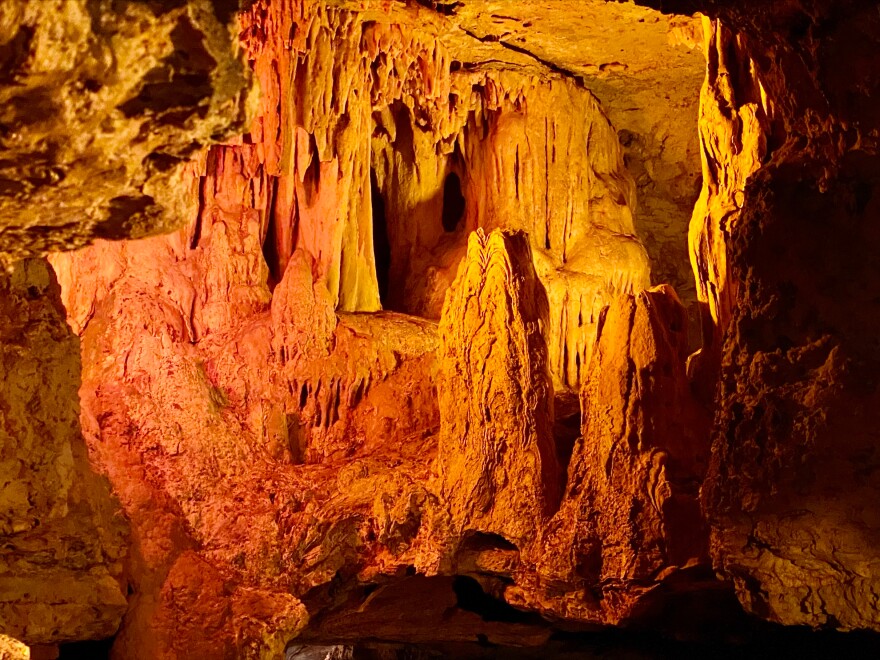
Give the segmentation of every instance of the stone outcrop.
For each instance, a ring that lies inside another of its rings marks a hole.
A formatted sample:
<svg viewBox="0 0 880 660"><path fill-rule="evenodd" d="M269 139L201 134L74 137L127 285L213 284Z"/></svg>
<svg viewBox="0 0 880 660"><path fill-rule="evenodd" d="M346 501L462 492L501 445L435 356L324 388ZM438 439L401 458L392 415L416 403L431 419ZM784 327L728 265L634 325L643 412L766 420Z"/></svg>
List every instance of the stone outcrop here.
<svg viewBox="0 0 880 660"><path fill-rule="evenodd" d="M704 47L707 63L707 73L700 95L699 123L703 177L703 188L694 208L689 231L690 256L702 310L703 345L693 364L693 376L699 380L707 398L712 395L724 339L738 294L738 281L729 270L729 241L736 233L740 214L745 201L745 187L748 180L763 164L772 148L774 103L762 86L760 72L746 50L742 36L734 34L719 22L704 17Z"/></svg>
<svg viewBox="0 0 880 660"><path fill-rule="evenodd" d="M693 395L685 371L688 344L686 312L672 289L665 286L616 299L602 314L597 344L581 394L582 428L570 461L565 496L551 524L539 571L558 591L568 591L561 604L571 616L583 610L613 621L626 619L637 609L640 598L678 570L696 567L707 562L706 532L700 511L698 494L708 459L708 416Z"/></svg>
<svg viewBox="0 0 880 660"><path fill-rule="evenodd" d="M140 237L178 227L195 204L193 190L185 184L188 160L204 145L242 131L250 85L248 72L237 54L235 4L218 0L193 0L178 2L94 2L87 0L7 0L0 14L0 254L20 256L78 247L97 237L118 238Z"/></svg>
<svg viewBox="0 0 880 660"><path fill-rule="evenodd" d="M32 644L52 644L69 639L103 638L114 634L127 607L121 570L127 551L126 526L110 496L108 484L93 473L79 425L80 342L65 324L59 287L51 268L43 258L19 261L11 272L3 273L0 294L0 350L5 376L0 385L0 534L0 629L5 634Z"/></svg>
<svg viewBox="0 0 880 660"><path fill-rule="evenodd" d="M474 230L517 229L528 233L535 265L550 302L548 341L554 382L576 390L589 359L599 310L618 293L639 291L650 284L648 257L634 230L635 184L626 167L618 135L595 96L577 79L554 71L508 70L466 61L464 48L473 41L440 20L449 32L439 39L424 29L427 13L413 8L373 12L355 7L289 2L255 3L247 15L245 37L265 99L250 133L252 207L262 217L271 276L278 281L293 250L304 249L315 259L317 276L342 311L375 311L381 307L438 320L445 294L466 251L467 236Z"/></svg>
<svg viewBox="0 0 880 660"><path fill-rule="evenodd" d="M878 281L869 265L876 248L878 147L877 88L875 49L880 33L880 18L873 3L850 2L816 7L808 13L769 12L762 20L731 10L728 26L744 35L727 53L755 75L710 79L711 96L746 98L760 90L763 101L754 108L773 108L774 126L763 149L765 164L748 180L737 204L737 222L726 229L726 257L717 253L708 264L713 272L727 272L728 292L719 321L724 344L718 356L720 376L711 463L702 500L712 528L712 555L718 568L734 578L740 600L750 612L779 623L841 628L878 628L876 572L880 526L873 503L880 492L876 462L877 381L876 304ZM709 165L735 181L737 141ZM726 123L707 124L706 132L725 136ZM788 41L772 40L783 27L790 31Z"/></svg>
<svg viewBox="0 0 880 660"><path fill-rule="evenodd" d="M53 256L74 327L80 328L85 363L81 393L85 436L93 458L109 476L131 526L133 552L128 567L136 594L116 644L123 657L174 658L198 649L206 655L248 652L250 657L273 657L309 620L298 597L365 560L372 571L395 571L398 562L410 563L426 490L426 474L425 439L438 424L437 407L429 377L436 341L435 324L393 315L335 315L327 288L313 282L313 261L301 251L293 254L282 280L270 294L257 225L245 216L223 222L222 201L209 196L199 242L192 248L191 226L169 236L128 243L101 242L86 251Z"/></svg>

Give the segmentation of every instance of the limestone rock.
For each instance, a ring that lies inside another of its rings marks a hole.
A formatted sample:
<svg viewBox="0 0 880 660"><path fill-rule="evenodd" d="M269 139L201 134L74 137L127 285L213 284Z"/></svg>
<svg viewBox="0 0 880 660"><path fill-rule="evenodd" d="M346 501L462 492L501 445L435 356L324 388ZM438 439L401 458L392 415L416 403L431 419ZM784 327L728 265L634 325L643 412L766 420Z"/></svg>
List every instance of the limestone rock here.
<svg viewBox="0 0 880 660"><path fill-rule="evenodd" d="M13 638L4 635L0 635L0 657L3 660L30 660L31 656L30 649L24 644Z"/></svg>
<svg viewBox="0 0 880 660"><path fill-rule="evenodd" d="M120 238L142 236L178 227L194 203L190 187L180 185L188 159L204 144L224 138L243 127L249 78L236 55L231 31L236 18L231 3L209 0L167 3L70 0L7 0L0 12L0 223L0 253L22 255L81 246L96 237Z"/></svg>
<svg viewBox="0 0 880 660"><path fill-rule="evenodd" d="M88 479L76 429L76 389L89 460L108 477L132 532L125 567L132 594L114 652L122 658L277 657L292 637L321 644L373 634L416 642L477 639L506 644L541 644L554 629L655 624L661 613L691 613L720 595L765 619L814 627L877 628L877 406L876 292L878 126L876 57L880 17L869 0L767 3L664 0L665 15L630 2L388 2L384 0L257 0L244 4L239 39L263 93L248 132L203 151L198 148L240 120L240 79L227 52L227 3L179 2L12 3L0 19L0 60L16 78L0 81L1 123L26 127L1 139L0 205L19 224L1 240L24 251L177 228L146 240L107 242L50 257L79 347L64 326L55 290L26 283L52 280L31 261L0 290L0 308L8 303L2 349L10 365L0 398L10 405L2 461L9 483L2 614L28 639L62 621L72 637L109 635L119 618L121 555L110 498ZM703 150L704 188L693 215L691 247L697 284L684 295L703 304L705 346L686 378L685 311L667 286L647 291L652 276L682 280L685 210L694 196L698 148ZM701 59L695 9L705 9L707 77L696 109ZM42 608L46 575L60 585L89 586ZM52 157L70 168L22 178L20 169ZM715 409L711 459L706 473L707 412ZM146 195L171 213L124 202Z"/></svg>
<svg viewBox="0 0 880 660"><path fill-rule="evenodd" d="M536 531L555 508L558 499L559 479L556 452L552 442L552 388L549 376L546 343L542 331L547 322L547 300L533 268L526 236L493 231L488 237L478 230L469 238L468 253L447 296L440 325L439 373L437 383L441 420L437 465L441 498L449 508L456 534L477 532L497 535L523 548L535 540Z"/></svg>
<svg viewBox="0 0 880 660"><path fill-rule="evenodd" d="M711 551L716 566L734 579L741 603L757 616L791 625L878 629L877 586L878 544L876 437L878 402L876 327L878 279L869 265L878 246L876 227L880 126L876 109L877 77L864 73L875 68L880 19L873 3L849 2L818 6L792 14L780 7L755 16L733 9L724 14L728 27L742 34L726 51L739 65L710 81L710 107L722 99L751 97L754 110L736 121L735 107L721 102L722 113L743 128L730 135L725 121L704 126L720 156L715 166L719 181L742 182L741 158L751 168L765 160L729 206L734 219L724 231L725 251L715 251L705 263L710 272L725 274L727 284L719 303L722 346L715 345L720 378L710 467L703 490L703 505L712 528ZM775 117L765 143L761 137L768 116ZM789 30L790 39L773 39L782 29ZM724 44L724 27L712 29Z"/></svg>
<svg viewBox="0 0 880 660"><path fill-rule="evenodd" d="M540 570L557 585L579 586L597 595L606 616L617 621L632 613L639 596L676 570L708 561L705 526L699 507L698 493L708 458L708 414L698 405L684 371L688 345L686 313L674 292L666 285L631 296L622 296L603 312L597 344L581 394L582 432L572 454L566 489L559 512L551 523Z"/></svg>
<svg viewBox="0 0 880 660"><path fill-rule="evenodd" d="M3 274L0 290L0 352L6 376L0 384L0 448L0 494L0 630L29 644L50 644L69 639L103 638L114 634L126 609L122 578L122 562L127 552L124 523L110 498L108 485L93 473L80 430L79 419L80 356L78 339L66 326L57 281L44 259L19 260L11 272Z"/></svg>
<svg viewBox="0 0 880 660"><path fill-rule="evenodd" d="M707 61L707 74L700 95L700 112L699 125L703 174L703 188L694 208L689 231L689 249L697 287L697 296L702 305L703 347L692 368L705 390L711 390L716 378L722 343L737 295L738 281L728 273L728 242L736 227L745 198L744 190L749 177L759 169L769 154L774 115L774 105L762 86L760 74L745 49L742 36L734 34L722 24L703 17L704 49Z"/></svg>
<svg viewBox="0 0 880 660"><path fill-rule="evenodd" d="M427 495L424 485L433 450L429 441L439 422L430 373L437 342L435 324L390 314L336 316L329 290L314 279L311 260L301 252L292 255L283 279L270 293L267 268L261 256L260 225L245 212L234 224L219 200L209 196L199 239L194 245L192 224L169 236L124 243L101 241L81 251L53 256L73 325L82 332L84 361L82 396L84 432L93 458L107 472L131 525L135 552L128 565L136 596L117 641L119 652L129 658L182 658L190 647L212 654L253 652L271 658L308 620L298 597L362 561L373 573L416 562L415 544ZM240 180L234 169L226 172L230 185Z"/></svg>

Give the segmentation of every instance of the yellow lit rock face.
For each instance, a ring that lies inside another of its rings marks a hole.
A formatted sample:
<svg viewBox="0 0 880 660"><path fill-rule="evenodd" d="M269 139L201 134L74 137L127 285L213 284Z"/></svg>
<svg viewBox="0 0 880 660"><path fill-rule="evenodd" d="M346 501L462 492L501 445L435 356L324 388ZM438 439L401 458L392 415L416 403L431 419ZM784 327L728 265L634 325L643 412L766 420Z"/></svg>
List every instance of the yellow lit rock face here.
<svg viewBox="0 0 880 660"><path fill-rule="evenodd" d="M235 53L231 34L234 12L208 0L163 3L129 2L118 4L80 0L7 0L0 14L0 254L22 255L81 246L96 237L119 238L147 235L176 228L193 204L192 189L180 184L188 159L205 144L242 129L248 77Z"/></svg>
<svg viewBox="0 0 880 660"><path fill-rule="evenodd" d="M0 660L30 660L31 656L29 648L27 646L15 639L4 635L0 635Z"/></svg>
<svg viewBox="0 0 880 660"><path fill-rule="evenodd" d="M547 348L543 330L547 323L547 297L534 271L526 235L494 231L487 236L479 230L469 238L467 254L448 293L440 324L439 370L437 383L441 420L437 467L441 498L449 509L455 534L479 533L499 535L523 549L539 540L536 532L557 506L560 477L555 448L552 442L552 384L549 376ZM460 392L471 393L464 401Z"/></svg>
<svg viewBox="0 0 880 660"><path fill-rule="evenodd" d="M0 484L0 540L0 631L31 643L49 644L68 639L107 637L115 633L126 607L121 581L123 559L127 553L124 524L104 482L92 473L79 426L80 347L78 338L66 327L56 279L45 259L20 260L10 273L4 273L0 287L0 354L6 376L0 383Z"/></svg>
<svg viewBox="0 0 880 660"><path fill-rule="evenodd" d="M703 171L703 188L694 208L689 231L689 249L697 286L697 297L703 305L705 343L695 363L695 372L707 370L711 372L696 374L706 382L714 382L724 334L731 319L739 285L730 272L728 243L737 230L737 222L745 200L745 185L766 159L774 114L773 102L767 96L754 62L746 52L742 39L718 22L703 18L704 46L707 62L707 74L700 95L700 118L699 125Z"/></svg>
<svg viewBox="0 0 880 660"><path fill-rule="evenodd" d="M116 658L280 658L286 643L374 639L541 644L556 630L655 623L685 611L672 632L694 634L698 615L717 626L742 610L711 608L721 601L782 624L877 629L878 475L877 255L880 14L869 0L766 4L672 0L662 6L712 10L713 18L665 15L633 3L546 1L253 0L233 19L230 3L203 0L88 2L5 3L0 15L0 245L8 256L94 243L83 249L15 263L0 284L0 347L7 376L0 385L0 628L31 644L114 635ZM242 122L245 82L229 43L238 41L262 95L241 135L202 149ZM688 305L698 301L703 316L703 349L688 365ZM88 466L110 480L112 499Z"/></svg>

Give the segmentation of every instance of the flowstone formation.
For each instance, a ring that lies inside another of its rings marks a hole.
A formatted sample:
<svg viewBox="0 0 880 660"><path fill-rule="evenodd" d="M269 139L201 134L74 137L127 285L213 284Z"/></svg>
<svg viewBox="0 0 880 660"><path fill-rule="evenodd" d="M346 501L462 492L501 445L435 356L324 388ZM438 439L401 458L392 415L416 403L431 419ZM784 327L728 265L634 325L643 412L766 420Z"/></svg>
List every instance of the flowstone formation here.
<svg viewBox="0 0 880 660"><path fill-rule="evenodd" d="M732 3L673 2L658 11L630 3L257 0L244 5L190 2L20 3L0 15L0 61L11 64L0 144L0 212L10 228L0 246L10 256L93 242L92 246L15 263L0 285L3 354L9 376L2 387L4 548L0 556L0 631L34 645L112 636L116 658L282 658L286 647L360 642L544 645L556 633L625 626L694 636L698 623L723 627L744 610L768 622L825 628L878 630L878 511L876 289L878 142L876 53L880 16L869 1L773 5L750 13ZM24 165L43 161L65 173L35 182ZM64 111L25 116L22 103L34 104ZM53 146L63 130L79 138Z"/></svg>

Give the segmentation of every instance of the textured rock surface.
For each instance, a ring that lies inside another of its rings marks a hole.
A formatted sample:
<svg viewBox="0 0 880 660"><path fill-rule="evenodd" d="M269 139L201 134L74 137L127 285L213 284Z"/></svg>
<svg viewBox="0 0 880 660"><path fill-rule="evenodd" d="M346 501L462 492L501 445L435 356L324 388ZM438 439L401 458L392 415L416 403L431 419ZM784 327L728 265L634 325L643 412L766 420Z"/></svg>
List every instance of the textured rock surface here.
<svg viewBox="0 0 880 660"><path fill-rule="evenodd" d="M0 10L0 253L22 255L80 246L95 237L138 237L178 227L195 200L188 186L180 184L188 159L204 145L242 129L248 88L246 71L234 53L234 3L206 0L171 2L121 2L74 0L6 0Z"/></svg>
<svg viewBox="0 0 880 660"><path fill-rule="evenodd" d="M553 515L562 485L553 430L553 384L577 386L586 371L600 309L616 295L648 286L647 261L633 229L634 183L625 168L617 133L582 83L543 67L514 73L456 64L442 44L409 29L424 19L421 9L401 14L404 25L360 22L368 17L320 4L254 3L244 37L265 97L248 139L212 150L196 164L199 209L184 229L166 237L123 243L102 242L81 252L54 256L71 325L82 337L84 430L94 459L107 473L132 524L132 605L115 647L123 657L177 657L192 645L207 655L242 650L269 657L287 637L338 638L368 630L413 641L486 638L497 642L540 643L549 635L546 623L502 626L466 610L457 574L488 601L503 595L508 581L518 580L535 596L544 521ZM472 314L448 313L440 342L435 323L393 313L365 314L383 303L377 230L381 196L390 248L388 286L424 276L435 302L445 294L472 229L510 228L529 232L515 238L497 233L465 263L460 290L451 292L449 310L477 305L494 321L484 329ZM460 469L455 402L463 379L486 388L466 439L484 468L478 478L492 515L473 506L450 474ZM457 612L438 630L435 616L417 616L405 624L381 623L420 592L436 594L437 605ZM571 611L548 598L543 611L595 623L617 623L631 608ZM452 231L444 232L444 191L452 171L458 174L465 207ZM393 270L405 248L430 250L435 268ZM471 344L493 341L495 349L470 361L453 356ZM491 432L506 453L489 466L493 452L480 449ZM570 124L552 117L544 97L576 117ZM517 328L522 345L507 347L509 328ZM521 488L523 476L531 476L541 493Z"/></svg>
<svg viewBox="0 0 880 660"><path fill-rule="evenodd" d="M692 371L710 397L718 375L717 371L724 339L738 292L738 280L729 273L728 242L738 229L737 224L745 199L745 187L749 177L759 169L769 154L774 108L762 85L757 67L746 51L742 37L735 35L719 22L704 18L704 47L707 63L707 73L700 96L700 132L703 175L703 187L694 209L689 231L690 255L697 286L697 296L702 305L703 346Z"/></svg>
<svg viewBox="0 0 880 660"><path fill-rule="evenodd" d="M634 232L635 184L625 165L617 134L596 98L579 79L545 66L507 67L463 58L466 47L482 43L435 14L415 7L358 7L358 12L313 3L265 2L252 6L245 35L265 98L253 128L254 208L268 220L266 253L276 282L294 249L305 249L315 260L318 279L326 285L340 310L373 311L382 307L438 320L445 292L466 249L467 235L476 229L515 228L529 233L534 262L550 300L550 363L555 383L576 389L589 358L598 312L616 293L638 291L650 284L647 254Z"/></svg>
<svg viewBox="0 0 880 660"><path fill-rule="evenodd" d="M5 660L29 660L31 656L29 648L21 642L10 637L0 635L0 659Z"/></svg>
<svg viewBox="0 0 880 660"><path fill-rule="evenodd" d="M708 457L708 416L693 396L684 370L687 356L687 315L674 292L667 286L616 299L602 314L596 350L581 392L582 434L574 448L561 507L551 523L540 566L541 575L567 596L556 607L575 617L594 610L610 620L627 619L638 606L639 598L677 570L705 563L707 552L706 535L697 497Z"/></svg>
<svg viewBox="0 0 880 660"><path fill-rule="evenodd" d="M20 260L11 272L3 274L0 290L0 349L5 377L0 385L0 536L0 630L29 643L47 644L68 639L107 637L115 633L127 605L120 582L126 547L124 523L111 501L107 484L92 473L79 426L80 342L65 324L58 283L45 259Z"/></svg>
<svg viewBox="0 0 880 660"><path fill-rule="evenodd" d="M751 612L785 624L880 629L877 601L878 532L877 502L880 489L877 467L878 356L876 342L878 281L872 265L877 243L878 130L876 45L880 34L880 18L873 3L850 2L812 7L808 13L772 12L761 21L733 12L728 19L748 37L742 42L756 76L732 76L709 83L716 97L724 97L721 86L740 99L754 94L754 79L760 80L764 107L774 108L775 126L766 145L765 165L749 180L737 205L739 218L727 234L727 260L716 254L715 272L727 271L728 299L719 308L729 317L721 361L721 377L711 466L704 491L704 504L712 526L712 552L717 566L735 577L740 599ZM735 141L718 163L737 157ZM786 28L789 40L772 39ZM727 130L725 122L715 125L720 136Z"/></svg>
<svg viewBox="0 0 880 660"><path fill-rule="evenodd" d="M270 296L256 222L224 223L220 201L208 195L208 205L198 247L190 248L189 227L172 236L131 243L103 243L82 253L53 257L62 280L89 284L66 289L72 322L82 328L84 359L82 395L86 437L96 461L107 471L132 526L133 552L130 569L137 594L117 644L122 657L183 657L196 643L205 655L246 652L256 657L272 657L308 621L307 613L291 592L301 595L380 553L380 546L408 546L418 528L417 504L427 496L404 466L421 456L426 432L437 426L437 410L428 378L437 334L433 324L389 315L335 317L327 289L312 285L312 261L298 251Z"/></svg>
<svg viewBox="0 0 880 660"><path fill-rule="evenodd" d="M526 235L494 231L487 237L479 230L470 236L467 254L448 293L440 325L439 371L437 381L441 418L437 469L441 486L439 495L449 508L455 534L480 533L497 535L522 548L538 540L535 534L558 505L560 476L552 433L552 390L543 328L547 325L547 299L533 267ZM463 402L461 392L471 393Z"/></svg>
<svg viewBox="0 0 880 660"><path fill-rule="evenodd" d="M727 23L708 25L708 76L701 99L701 125L706 185L693 217L691 246L700 297L706 302L705 349L693 371L705 393L720 370L712 459L702 501L712 527L712 553L717 567L735 578L740 599L749 610L771 620L816 626L877 627L875 567L877 523L870 501L878 499L872 464L876 443L871 435L876 387L870 375L877 357L860 330L876 327L877 317L868 300L875 278L860 271L862 248L872 250L878 126L871 99L877 86L875 51L879 22L873 3L849 2L775 5L757 13L722 5L711 8ZM679 9L696 3L669 3Z"/></svg>

